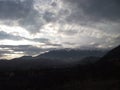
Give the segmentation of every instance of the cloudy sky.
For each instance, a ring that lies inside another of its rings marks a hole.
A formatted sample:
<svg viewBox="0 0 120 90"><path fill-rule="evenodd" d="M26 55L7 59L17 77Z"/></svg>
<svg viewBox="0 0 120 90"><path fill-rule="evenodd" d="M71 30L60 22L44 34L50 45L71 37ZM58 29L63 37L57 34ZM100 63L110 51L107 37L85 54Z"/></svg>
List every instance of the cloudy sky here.
<svg viewBox="0 0 120 90"><path fill-rule="evenodd" d="M5 58L9 59L22 56L25 55L32 55L34 56L44 52L47 51L55 49L64 48L102 48L100 49L112 48L120 44L120 0L0 0L0 58Z"/></svg>

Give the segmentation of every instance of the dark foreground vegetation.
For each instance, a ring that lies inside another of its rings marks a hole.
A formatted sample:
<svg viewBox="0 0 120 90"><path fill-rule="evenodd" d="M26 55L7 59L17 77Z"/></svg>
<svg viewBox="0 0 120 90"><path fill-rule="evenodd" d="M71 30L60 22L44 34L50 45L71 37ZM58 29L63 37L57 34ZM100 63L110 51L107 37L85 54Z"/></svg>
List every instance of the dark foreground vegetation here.
<svg viewBox="0 0 120 90"><path fill-rule="evenodd" d="M22 70L15 70L11 71L3 70L0 71L0 90L120 90L120 50L120 46L116 48L107 53L105 56L95 63L82 65L78 63L78 64L68 67L53 67L36 69Z"/></svg>

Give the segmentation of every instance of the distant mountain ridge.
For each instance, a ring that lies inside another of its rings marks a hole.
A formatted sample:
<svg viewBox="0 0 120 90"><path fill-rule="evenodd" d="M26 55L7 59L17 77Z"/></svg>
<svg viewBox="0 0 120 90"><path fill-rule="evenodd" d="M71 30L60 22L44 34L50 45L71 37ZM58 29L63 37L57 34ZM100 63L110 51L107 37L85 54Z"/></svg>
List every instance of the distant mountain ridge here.
<svg viewBox="0 0 120 90"><path fill-rule="evenodd" d="M67 49L63 49L59 50L53 50L49 52L47 52L36 57L40 58L39 57L41 58L52 59L64 60L69 59L67 60L71 59L78 60L88 57L103 57L101 56L105 55L106 51L94 50L81 50Z"/></svg>
<svg viewBox="0 0 120 90"><path fill-rule="evenodd" d="M96 62L99 58L105 54L105 52L101 51L81 50L72 50L72 49L67 50L61 49L63 50L54 50L40 55L36 57L28 56L24 56L20 58L16 58L11 60L1 60L0 63L0 68L3 69L3 68L10 69L31 69L29 68L34 69L39 69L45 67L71 67L73 65L78 63L83 64L92 63Z"/></svg>

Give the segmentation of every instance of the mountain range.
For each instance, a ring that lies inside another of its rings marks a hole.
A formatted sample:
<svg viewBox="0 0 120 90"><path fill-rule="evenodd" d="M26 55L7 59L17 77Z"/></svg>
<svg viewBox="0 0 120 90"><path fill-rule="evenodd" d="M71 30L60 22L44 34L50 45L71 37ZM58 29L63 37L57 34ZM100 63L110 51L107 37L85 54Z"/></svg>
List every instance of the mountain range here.
<svg viewBox="0 0 120 90"><path fill-rule="evenodd" d="M17 58L10 60L0 60L0 69L13 70L21 69L24 70L31 69L35 69L46 68L51 67L55 68L60 67L70 67L79 63L81 64L85 64L94 63L100 59L100 57L102 57L106 52L106 51L90 50L82 50L66 49L62 49L60 50L53 50L37 56L35 57L29 56L25 56L18 58Z"/></svg>
<svg viewBox="0 0 120 90"><path fill-rule="evenodd" d="M97 57L93 56L93 57L88 55L88 57L86 57L83 59L78 60L74 65L73 61L72 63L68 63L67 61L67 67L64 66L66 66L65 62L63 63L61 63L65 60L51 59L43 58L44 55L43 54L41 59L40 55L36 57L26 56L19 58L14 59L10 61L4 60L0 61L0 90L10 90L8 89L17 90L63 90L120 90L120 46L117 47L111 50L105 54L100 58L96 60ZM6 64L7 65L5 69L5 66L4 68L1 66ZM60 68L56 67L56 65L61 66ZM34 66L34 68L32 67L30 66ZM46 53L47 55L49 54L47 53ZM55 55L55 54L56 53L52 54ZM54 65L53 63L54 61Z"/></svg>

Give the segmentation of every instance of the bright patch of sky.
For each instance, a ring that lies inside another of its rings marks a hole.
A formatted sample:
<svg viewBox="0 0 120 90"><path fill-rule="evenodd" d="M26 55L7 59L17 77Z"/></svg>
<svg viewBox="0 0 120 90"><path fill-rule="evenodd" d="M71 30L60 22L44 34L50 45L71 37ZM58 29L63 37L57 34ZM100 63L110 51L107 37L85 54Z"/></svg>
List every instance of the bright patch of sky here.
<svg viewBox="0 0 120 90"><path fill-rule="evenodd" d="M52 49L67 48L80 48L84 46L86 47L95 48L100 48L104 49L108 48L112 48L120 44L120 29L119 25L120 25L119 3L117 0L113 1L106 0L102 0L100 3L98 0L91 0L91 2L88 0L82 1L84 0L0 0L0 46L8 48L14 52L12 55L10 52L3 52L2 49L1 47L0 52L2 52L0 56L6 58L10 58L15 56L28 55L36 55L42 51L42 52L48 51ZM32 46L30 48L31 52L29 53L24 51L22 48L26 47L28 45ZM21 49L20 51L14 50L13 49L14 46ZM102 3L106 4L104 5L106 6L102 6ZM21 47L22 44L25 47ZM13 46L12 48L8 46ZM37 50L41 50L41 51L37 51ZM95 7L93 6L96 5Z"/></svg>

